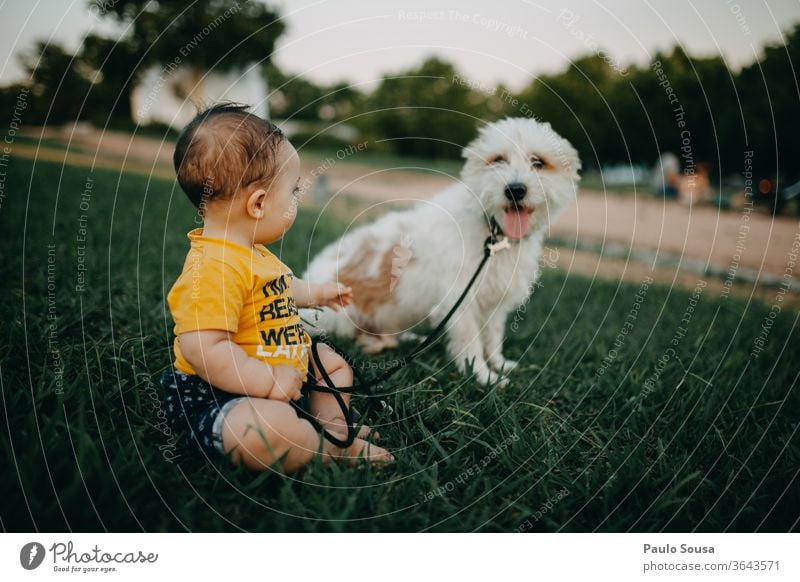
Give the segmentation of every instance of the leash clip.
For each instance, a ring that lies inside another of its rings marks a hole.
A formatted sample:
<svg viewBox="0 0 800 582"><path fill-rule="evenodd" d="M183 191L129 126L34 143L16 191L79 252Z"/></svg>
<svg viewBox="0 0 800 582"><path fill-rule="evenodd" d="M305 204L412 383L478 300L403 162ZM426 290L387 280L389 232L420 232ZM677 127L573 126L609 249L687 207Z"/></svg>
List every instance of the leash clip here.
<svg viewBox="0 0 800 582"><path fill-rule="evenodd" d="M383 411L390 415L394 413L394 410L392 406L388 404L385 400L381 400L380 402L382 410Z"/></svg>
<svg viewBox="0 0 800 582"><path fill-rule="evenodd" d="M496 242L487 244L490 256L494 256L498 252L507 249L511 248L509 240L507 236L502 236Z"/></svg>

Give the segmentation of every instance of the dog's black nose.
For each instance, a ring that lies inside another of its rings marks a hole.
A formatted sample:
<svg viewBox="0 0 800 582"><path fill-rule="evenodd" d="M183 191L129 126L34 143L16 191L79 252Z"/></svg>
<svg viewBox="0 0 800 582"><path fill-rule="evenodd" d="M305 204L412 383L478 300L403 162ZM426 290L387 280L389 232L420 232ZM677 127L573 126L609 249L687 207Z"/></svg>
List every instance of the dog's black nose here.
<svg viewBox="0 0 800 582"><path fill-rule="evenodd" d="M521 183L511 183L506 185L505 191L505 195L510 201L517 202L521 200L525 197L527 190L526 184Z"/></svg>

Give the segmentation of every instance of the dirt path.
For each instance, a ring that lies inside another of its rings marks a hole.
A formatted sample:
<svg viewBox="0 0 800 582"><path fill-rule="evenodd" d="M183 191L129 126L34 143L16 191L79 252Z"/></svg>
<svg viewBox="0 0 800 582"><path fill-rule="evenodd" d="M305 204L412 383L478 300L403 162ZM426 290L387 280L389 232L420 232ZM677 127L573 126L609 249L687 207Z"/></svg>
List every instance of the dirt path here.
<svg viewBox="0 0 800 582"><path fill-rule="evenodd" d="M639 253L639 259L685 263L685 267L696 270L707 269L719 275L735 271L738 276L747 280L756 278L763 283L776 284L787 267L788 255L795 244L795 238L800 235L800 224L796 219L781 217L773 218L757 209L750 212L740 211L720 211L713 207L703 206L687 207L672 201L659 200L644 196L620 195L605 195L595 192L581 191L577 200L559 219L552 229L552 235L566 241L577 242L578 248L587 248L587 243L620 245L617 255L626 256L628 249L645 250L650 253Z"/></svg>
<svg viewBox="0 0 800 582"><path fill-rule="evenodd" d="M732 272L740 279L776 285L787 268L788 255L800 233L800 223L795 219L783 217L773 218L759 209L749 211L719 211L716 207L702 206L686 207L676 202L652 198L647 195L623 195L581 190L576 200L553 225L550 235L561 244L618 258L628 257L634 249L630 259L661 265L675 265L682 269L700 273L706 271L725 278ZM342 165L330 169L329 188L330 193L342 193L374 202L428 198L453 182L438 176L391 172L375 173L374 168L349 168Z"/></svg>
<svg viewBox="0 0 800 582"><path fill-rule="evenodd" d="M708 271L725 280L734 271L740 279L774 286L779 284L787 268L788 256L800 235L800 224L796 219L771 217L757 210L750 212L719 211L715 208L699 206L689 208L675 202L641 196L613 194L582 190L574 204L559 218L550 233L554 241L566 247L575 247L580 253L602 255L602 259L648 264L674 271L701 273ZM397 202L413 199L427 199L454 181L438 173L386 169L360 162L358 156L351 156L343 161L310 154L302 156L302 172L308 177L325 172L327 195L342 195L363 203ZM128 170L172 177L172 143L153 138L116 132L102 132L86 127L29 131L28 135L70 145L66 163L81 165L97 164L106 167L123 166ZM38 148L17 143L14 154L64 162L64 151L50 145ZM583 271L591 261L571 261L572 268ZM313 202L313 189L306 202Z"/></svg>

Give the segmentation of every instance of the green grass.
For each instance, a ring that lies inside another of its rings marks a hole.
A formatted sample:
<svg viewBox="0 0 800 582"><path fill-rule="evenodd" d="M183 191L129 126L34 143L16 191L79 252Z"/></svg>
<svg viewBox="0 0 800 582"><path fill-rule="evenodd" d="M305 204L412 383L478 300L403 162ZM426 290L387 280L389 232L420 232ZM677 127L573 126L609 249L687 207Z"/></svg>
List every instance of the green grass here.
<svg viewBox="0 0 800 582"><path fill-rule="evenodd" d="M172 182L94 171L90 207L79 208L89 170L15 159L7 172L0 217L4 243L0 274L4 287L0 372L3 432L0 448L5 474L0 483L0 524L4 530L77 531L511 531L529 519L531 531L721 531L784 531L798 527L800 449L796 313L779 313L758 359L749 356L769 306L701 295L689 328L648 395L642 389L673 337L690 299L686 290L649 288L633 329L602 376L598 375L640 287L546 271L543 284L508 334L506 353L524 363L505 390L483 388L448 365L441 347L399 375L393 416L380 421L384 443L394 451L399 462L383 470L314 464L298 477L252 472L177 452L173 463L164 458L170 441L158 428L159 373L170 363L171 323L163 298L180 270L187 247L186 232L194 226L192 209ZM330 218L304 212L277 252L300 274L308 257L338 235L342 224ZM76 292L80 214L86 214L86 290ZM52 243L54 260L48 297L48 246ZM58 351L64 374L54 370L52 348ZM464 472L475 464L483 465L471 475Z"/></svg>

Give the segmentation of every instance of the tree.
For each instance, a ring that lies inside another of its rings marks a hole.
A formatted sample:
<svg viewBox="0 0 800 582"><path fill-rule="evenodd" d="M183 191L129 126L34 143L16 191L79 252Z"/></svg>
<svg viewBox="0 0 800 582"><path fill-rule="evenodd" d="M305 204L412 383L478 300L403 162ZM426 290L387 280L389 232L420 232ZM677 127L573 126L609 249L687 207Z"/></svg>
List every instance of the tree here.
<svg viewBox="0 0 800 582"><path fill-rule="evenodd" d="M279 118L289 118L293 120L320 120L319 112L325 92L323 88L304 78L297 76L287 75L280 71L274 64L270 63L265 69L265 73L271 84L270 109L272 116Z"/></svg>
<svg viewBox="0 0 800 582"><path fill-rule="evenodd" d="M517 95L518 104L513 104L505 111L510 115L532 116L550 122L555 130L572 143L580 153L586 165L596 165L600 162L612 158L625 159L625 141L617 123L617 115L615 99L623 95L616 90L621 77L604 59L597 55L591 55L574 60L564 72L552 75L544 75L536 79L525 89Z"/></svg>
<svg viewBox="0 0 800 582"><path fill-rule="evenodd" d="M428 59L418 68L385 77L373 93L366 98L362 114L353 120L365 135L389 140L388 146L398 154L437 157L458 157L462 148L475 136L475 128L486 116L485 98L463 83L452 64L434 57Z"/></svg>
<svg viewBox="0 0 800 582"><path fill-rule="evenodd" d="M362 110L364 95L344 80L328 86L317 85L314 82L296 75L285 74L272 62L264 68L264 74L270 81L271 86L270 103L270 110L273 117L285 119L308 121L332 121L347 120L354 112Z"/></svg>
<svg viewBox="0 0 800 582"><path fill-rule="evenodd" d="M86 117L86 109L81 106L92 84L81 61L58 45L40 41L35 44L34 52L23 54L20 60L30 77L29 88L31 92L31 110L26 121L31 122L46 122L50 124L58 124Z"/></svg>
<svg viewBox="0 0 800 582"><path fill-rule="evenodd" d="M655 130L657 150L650 161L654 160L661 151L681 152L685 168L691 169L692 165L702 161L710 162L716 167L722 158L730 156L733 152L724 152L739 143L737 128L738 109L733 76L721 57L701 58L692 58L679 48L675 48L670 54L657 54L647 70L639 71L632 81L645 106L646 119L642 119L642 123L652 124ZM740 149L737 158L742 156ZM654 143L651 135L649 142Z"/></svg>
<svg viewBox="0 0 800 582"><path fill-rule="evenodd" d="M224 71L245 66L255 62L269 63L277 39L286 28L278 13L260 2L244 2L233 0L194 0L190 3L167 0L93 0L89 3L103 15L129 25L130 31L124 40L138 54L143 54L145 64L164 64L178 61L204 71L219 69Z"/></svg>
<svg viewBox="0 0 800 582"><path fill-rule="evenodd" d="M786 44L766 46L759 60L742 70L737 80L737 86L742 97L742 105L744 112L744 121L739 123L745 126L747 134L746 144L742 139L742 145L754 151L753 169L763 177L782 177L788 181L785 185L800 178L800 169L797 162L800 157L800 134L798 130L798 112L800 108L800 76L796 68L800 60L800 25L796 25L786 36Z"/></svg>
<svg viewBox="0 0 800 582"><path fill-rule="evenodd" d="M554 128L576 146L586 166L597 166L615 162L652 164L665 150L685 154L684 167L704 161L717 165L720 159L741 158L741 121L733 77L721 57L691 58L677 46L669 53L657 53L649 65L642 68L631 66L623 76L598 54L577 59L564 72L540 77L518 95L520 102L538 117L551 122Z"/></svg>
<svg viewBox="0 0 800 582"><path fill-rule="evenodd" d="M131 120L131 93L139 78L140 67L145 51L136 43L120 42L95 35L88 35L84 41L80 55L82 62L93 71L97 81L92 88L89 97L89 107L96 119L106 120L110 117L126 120Z"/></svg>
<svg viewBox="0 0 800 582"><path fill-rule="evenodd" d="M340 81L328 87L322 98L322 103L321 118L331 120L347 120L357 111L362 109L365 97L363 93L345 81Z"/></svg>
<svg viewBox="0 0 800 582"><path fill-rule="evenodd" d="M180 67L188 67L191 72L191 87L183 88L191 92L198 86L207 72L212 70L223 72L246 67L254 63L269 63L277 39L286 28L277 13L260 2L235 0L194 0L190 3L165 0L90 0L89 7L105 17L126 25L129 31L122 39L107 39L96 36L89 37L85 47L86 59L103 77L102 93L109 105L118 100L111 95L123 96L111 113L118 116L130 115L130 95L140 74L147 66L160 65L168 71Z"/></svg>

